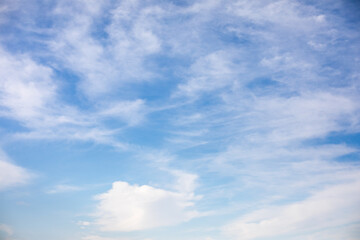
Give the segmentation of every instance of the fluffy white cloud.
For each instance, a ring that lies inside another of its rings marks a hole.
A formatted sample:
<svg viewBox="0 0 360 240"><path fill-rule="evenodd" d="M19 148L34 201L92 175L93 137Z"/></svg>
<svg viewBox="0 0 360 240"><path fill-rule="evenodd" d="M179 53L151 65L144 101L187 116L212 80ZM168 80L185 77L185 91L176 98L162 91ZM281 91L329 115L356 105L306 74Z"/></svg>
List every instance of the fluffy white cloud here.
<svg viewBox="0 0 360 240"><path fill-rule="evenodd" d="M125 182L118 181L113 183L112 189L107 192L97 196L96 199L100 201L97 211L97 219L95 223L99 225L103 231L130 231L148 229L163 226L167 226L176 224L192 219L200 214L191 208L194 204L194 198L193 194L165 190L145 185L140 186L136 185L131 185Z"/></svg>
<svg viewBox="0 0 360 240"><path fill-rule="evenodd" d="M310 235L316 232L323 231L325 232L334 228L338 228L337 232L338 234L343 231L342 227L351 224L358 222L360 219L360 183L357 179L356 181L337 185L326 188L322 191L316 192L310 197L302 201L283 205L266 207L246 215L224 227L224 231L228 234L233 236L237 239L242 239L246 240L251 239L287 236L286 239L292 239L290 235Z"/></svg>
<svg viewBox="0 0 360 240"><path fill-rule="evenodd" d="M52 70L49 68L38 64L33 61L27 56L21 56L15 57L0 49L0 72L2 79L0 82L0 105L3 109L0 114L5 116L14 118L21 121L26 125L35 125L41 120L45 123L44 115L42 114L54 99L56 86L51 80L52 74Z"/></svg>
<svg viewBox="0 0 360 240"><path fill-rule="evenodd" d="M29 171L25 169L10 162L7 156L0 149L0 191L3 190L16 186L26 184L30 181L33 176Z"/></svg>
<svg viewBox="0 0 360 240"><path fill-rule="evenodd" d="M54 79L53 69L36 62L28 55L15 55L7 52L0 48L0 73L2 77L0 84L0 115L16 120L29 129L39 131L44 131L61 126L78 125L89 126L92 120L89 116L85 116L72 107L64 104L60 100L57 92L58 87Z"/></svg>

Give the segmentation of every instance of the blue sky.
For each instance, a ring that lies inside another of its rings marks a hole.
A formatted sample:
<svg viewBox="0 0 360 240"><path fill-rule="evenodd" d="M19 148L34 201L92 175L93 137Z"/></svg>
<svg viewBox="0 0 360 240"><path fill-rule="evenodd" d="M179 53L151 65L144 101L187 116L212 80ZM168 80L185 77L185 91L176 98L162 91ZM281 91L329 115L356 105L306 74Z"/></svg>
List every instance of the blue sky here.
<svg viewBox="0 0 360 240"><path fill-rule="evenodd" d="M269 0L254 1L246 0L153 1L121 0L102 1L90 0L2 0L0 4L0 239L9 240L244 240L360 240L360 42L360 5L358 1L332 0L311 1Z"/></svg>

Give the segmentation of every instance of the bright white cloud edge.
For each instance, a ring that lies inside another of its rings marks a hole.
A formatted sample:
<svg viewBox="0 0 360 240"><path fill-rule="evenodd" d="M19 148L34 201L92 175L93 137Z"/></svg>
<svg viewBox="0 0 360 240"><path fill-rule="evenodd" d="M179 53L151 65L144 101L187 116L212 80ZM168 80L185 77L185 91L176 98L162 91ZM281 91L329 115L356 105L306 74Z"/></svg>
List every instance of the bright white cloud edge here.
<svg viewBox="0 0 360 240"><path fill-rule="evenodd" d="M187 182L184 187L179 187L184 191L171 191L153 187L148 185L130 185L128 182L118 181L113 183L112 187L108 192L95 196L99 202L97 209L95 224L100 226L101 230L106 231L122 231L124 232L149 229L164 226L169 226L178 224L184 222L201 215L200 213L193 209L194 203L197 198L193 192L188 191L192 189Z"/></svg>

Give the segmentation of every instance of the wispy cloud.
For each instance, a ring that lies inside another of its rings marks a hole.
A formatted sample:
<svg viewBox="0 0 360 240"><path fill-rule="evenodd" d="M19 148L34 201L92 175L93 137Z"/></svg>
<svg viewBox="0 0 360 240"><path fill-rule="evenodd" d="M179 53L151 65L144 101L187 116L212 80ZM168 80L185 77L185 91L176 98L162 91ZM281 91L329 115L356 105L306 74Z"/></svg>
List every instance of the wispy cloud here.
<svg viewBox="0 0 360 240"><path fill-rule="evenodd" d="M346 235L347 225L359 222L359 209L358 205L359 201L359 182L355 178L355 181L341 185L336 185L325 189L315 193L309 198L299 202L277 206L269 206L248 214L235 221L224 228L227 233L235 235L239 239L252 239L278 237L284 236L288 239L293 239L293 236L301 234L306 238L309 235L316 235L318 231L325 231L328 229L338 228L337 233L342 232ZM357 237L354 234L352 238Z"/></svg>
<svg viewBox="0 0 360 240"><path fill-rule="evenodd" d="M136 125L144 119L146 114L143 100L127 101L108 104L98 109L94 109L92 112L79 110L76 106L72 106L62 101L59 94L60 88L55 78L53 69L35 62L28 55L13 55L2 49L2 66L0 69L3 78L1 82L1 89L0 93L1 103L0 115L4 117L18 121L27 131L18 132L12 135L17 138L50 139L68 139L88 141L111 145L117 148L124 149L128 148L127 144L118 141L113 137L118 133L118 129L110 129L100 123L108 118L119 119L122 121L124 127Z"/></svg>
<svg viewBox="0 0 360 240"><path fill-rule="evenodd" d="M51 194L65 193L70 192L78 191L82 190L82 188L77 186L62 184L60 184L53 187L53 188L47 191L46 192L46 193Z"/></svg>
<svg viewBox="0 0 360 240"><path fill-rule="evenodd" d="M114 6L104 3L97 3L95 4L84 1L83 4L76 5L71 8L64 4L59 4L55 11L64 21L63 27L59 30L55 40L50 42L50 49L55 53L61 53L57 55L59 60L78 74L80 78L80 90L90 98L100 96L112 92L120 87L124 82L128 83L132 81L142 81L148 79L152 76L151 71L146 68L144 62L148 56L161 50L161 43L153 29L157 19L156 15L161 14L162 10L160 7L145 7L137 1L132 1L114 2ZM110 23L104 30L96 33L108 37L104 41L93 36L92 32L94 28L99 28L102 20L100 18L104 10L110 11L108 16Z"/></svg>
<svg viewBox="0 0 360 240"><path fill-rule="evenodd" d="M5 233L7 236L6 235L5 239L9 239L8 237L12 236L13 235L13 231L11 227L7 225L3 224L0 224L0 231Z"/></svg>
<svg viewBox="0 0 360 240"><path fill-rule="evenodd" d="M88 235L90 236L86 236L81 239L84 240L130 240L130 238L115 238L103 237L96 235Z"/></svg>
<svg viewBox="0 0 360 240"><path fill-rule="evenodd" d="M0 150L0 191L2 191L16 186L28 184L35 175L28 170L13 163L10 160L2 150Z"/></svg>
<svg viewBox="0 0 360 240"><path fill-rule="evenodd" d="M237 77L237 73L241 70L239 65L233 64L232 57L229 52L225 52L218 51L197 59L195 63L190 67L190 73L189 80L184 84L179 85L179 89L177 93L181 95L186 95L194 97L205 92L209 92L223 88L232 84Z"/></svg>
<svg viewBox="0 0 360 240"><path fill-rule="evenodd" d="M356 239L358 193L360 112L359 101L359 13L348 1L324 0L315 2L282 0L267 1L234 0L162 1L117 0L108 2L79 0L39 4L19 0L0 3L0 75L0 108L2 143L21 145L36 139L39 145L55 139L59 149L76 147L78 142L90 142L102 145L100 150L87 144L93 153L91 161L82 161L84 171L90 171L114 184L106 191L79 194L84 205L94 207L91 196L96 195L96 212L92 222L78 222L85 229L84 240L121 240L127 233L98 233L102 231L125 232L143 230L151 237L162 227L178 225L179 229L196 232L206 228L201 234L183 237L189 239L232 239ZM27 183L31 178L29 171L11 162L5 155L0 160L0 190ZM55 185L46 192L52 194L80 191L88 175L76 173L76 178L80 183ZM51 175L55 170L50 159L46 164L28 164ZM210 212L218 219L197 223L196 217L212 217L203 213ZM117 170L115 175L97 170L97 166Z"/></svg>

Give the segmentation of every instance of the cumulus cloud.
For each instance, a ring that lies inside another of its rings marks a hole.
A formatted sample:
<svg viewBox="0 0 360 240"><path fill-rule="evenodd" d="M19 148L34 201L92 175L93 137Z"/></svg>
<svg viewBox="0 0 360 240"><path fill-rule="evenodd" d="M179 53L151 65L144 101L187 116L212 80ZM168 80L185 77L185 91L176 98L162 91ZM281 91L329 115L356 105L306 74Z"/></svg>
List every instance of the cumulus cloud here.
<svg viewBox="0 0 360 240"><path fill-rule="evenodd" d="M326 232L334 228L338 228L338 233L344 231L343 227L347 225L355 223L360 220L360 210L359 206L360 198L360 182L357 180L352 182L328 187L321 191L316 192L310 197L302 201L278 206L269 206L245 215L237 220L224 227L224 231L230 235L235 236L236 239L254 239L287 236L287 239L292 239L292 235L310 235L320 231Z"/></svg>
<svg viewBox="0 0 360 240"><path fill-rule="evenodd" d="M128 231L141 230L164 226L174 225L191 219L200 215L198 212L191 209L194 205L194 196L187 193L170 191L145 185L140 186L136 185L131 185L125 182L118 181L113 183L112 187L108 192L98 195L96 198L99 202L97 209L97 219L95 223L100 226L103 231Z"/></svg>
<svg viewBox="0 0 360 240"><path fill-rule="evenodd" d="M11 163L7 156L0 149L0 191L13 187L26 184L31 180L34 175L24 168L18 166L13 163Z"/></svg>

